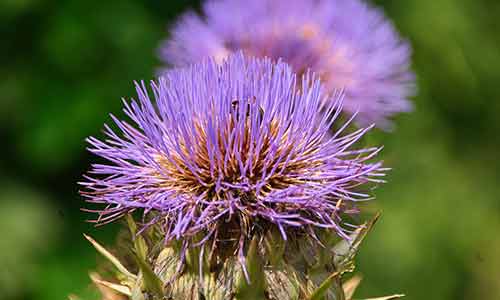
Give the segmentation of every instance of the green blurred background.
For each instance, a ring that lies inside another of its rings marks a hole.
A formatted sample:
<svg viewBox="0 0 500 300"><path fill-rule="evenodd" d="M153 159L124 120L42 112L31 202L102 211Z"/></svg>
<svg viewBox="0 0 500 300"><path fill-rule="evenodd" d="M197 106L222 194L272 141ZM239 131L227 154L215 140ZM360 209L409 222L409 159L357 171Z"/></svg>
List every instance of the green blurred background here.
<svg viewBox="0 0 500 300"><path fill-rule="evenodd" d="M200 5L195 1L140 1L122 0L94 1L0 0L0 292L0 299L33 299L48 300L65 299L71 292L92 299L87 272L96 266L97 254L81 235L85 231L107 244L113 243L117 225L96 229L84 221L90 216L78 210L85 205L78 195L76 184L92 159L85 149L84 137L98 135L110 112L120 115L120 98L134 95L132 80L150 79L159 63L155 52L160 40L166 36L166 26L184 9ZM500 17L500 2L496 0L429 0L381 1L377 2L414 46L414 68L418 76L419 92L414 113L401 116L396 120L397 128L393 133L372 132L370 142L386 145L383 154L387 165L393 167L388 183L377 190L377 205L384 215L360 252L358 269L366 277L357 297L403 292L414 300L500 299L500 162L499 158L500 140L500 36L497 28Z"/></svg>

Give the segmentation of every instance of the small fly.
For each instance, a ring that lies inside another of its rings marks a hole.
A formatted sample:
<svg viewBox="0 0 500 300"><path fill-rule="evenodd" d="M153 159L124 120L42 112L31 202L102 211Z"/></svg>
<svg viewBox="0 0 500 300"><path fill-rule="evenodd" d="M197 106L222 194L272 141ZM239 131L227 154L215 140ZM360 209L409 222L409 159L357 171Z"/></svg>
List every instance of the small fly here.
<svg viewBox="0 0 500 300"><path fill-rule="evenodd" d="M239 112L238 108L240 100L235 100L231 102L231 106L233 111L236 111L236 118L239 119ZM246 118L250 117L251 104L255 104L256 102L256 98L254 97L250 100L248 100L246 112ZM264 109L260 105L258 106L259 112L260 121L262 121L265 113Z"/></svg>

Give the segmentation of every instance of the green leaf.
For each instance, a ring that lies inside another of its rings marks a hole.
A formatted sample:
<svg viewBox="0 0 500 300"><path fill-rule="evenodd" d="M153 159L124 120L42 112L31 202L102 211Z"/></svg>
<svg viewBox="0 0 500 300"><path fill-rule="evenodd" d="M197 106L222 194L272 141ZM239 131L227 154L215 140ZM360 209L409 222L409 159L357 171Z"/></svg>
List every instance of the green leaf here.
<svg viewBox="0 0 500 300"><path fill-rule="evenodd" d="M349 269L353 259L357 253L360 245L363 241L366 236L373 228L380 216L380 213L377 213L372 219L364 224L355 231L351 236L352 244L344 240L341 241L334 246L333 250L335 254L334 258L334 262L335 266L338 270L343 272Z"/></svg>
<svg viewBox="0 0 500 300"><path fill-rule="evenodd" d="M200 261L199 257L200 257L201 250L197 247L193 247L195 248L190 248L187 250L186 257L186 270L192 274L199 274Z"/></svg>
<svg viewBox="0 0 500 300"><path fill-rule="evenodd" d="M126 217L127 222L130 230L136 253L141 259L145 260L148 252L148 247L145 240L141 235L137 235L137 226L133 218L130 214L127 214Z"/></svg>
<svg viewBox="0 0 500 300"><path fill-rule="evenodd" d="M265 299L265 292L266 286L264 268L263 263L258 250L259 245L257 237L254 237L251 242L246 256L246 267L250 281L249 283L246 279L245 276L241 276L237 287L236 292L235 298L239 300L252 300Z"/></svg>
<svg viewBox="0 0 500 300"><path fill-rule="evenodd" d="M137 255L134 256L141 271L143 286L144 289L154 295L160 298L163 296L163 292L162 283L161 279L154 273L148 262Z"/></svg>
<svg viewBox="0 0 500 300"><path fill-rule="evenodd" d="M141 285L141 278L138 278L138 279L134 285L131 290L131 300L145 300L142 290ZM142 277L141 275L140 277Z"/></svg>
<svg viewBox="0 0 500 300"><path fill-rule="evenodd" d="M334 285L339 285L339 278L340 272L336 272L332 274L328 277L328 278L324 280L322 284L309 296L308 300L323 300L327 294L331 287L336 288ZM344 299L343 295L339 295L342 297L337 299L342 300Z"/></svg>
<svg viewBox="0 0 500 300"><path fill-rule="evenodd" d="M266 249L266 253L269 259L270 264L273 266L280 266L283 262L283 257L285 250L285 243L283 239L277 230L269 230L264 241Z"/></svg>
<svg viewBox="0 0 500 300"><path fill-rule="evenodd" d="M347 281L342 285L345 296L346 299L351 300L355 292L362 280L362 276L358 275L355 275Z"/></svg>
<svg viewBox="0 0 500 300"><path fill-rule="evenodd" d="M90 273L89 275L92 281L97 285L101 285L106 287L121 294L128 296L132 295L129 287L127 286L122 285L102 280L98 274L96 273Z"/></svg>
<svg viewBox="0 0 500 300"><path fill-rule="evenodd" d="M136 275L133 274L129 271L122 265L118 259L102 246L89 236L85 234L83 234L86 239L93 245L95 249L111 262L117 269L117 270L125 276L130 280L133 281L136 279Z"/></svg>
<svg viewBox="0 0 500 300"><path fill-rule="evenodd" d="M362 299L365 300L388 300L399 299L403 297L405 297L405 295L403 294L396 294L394 295L382 297L372 298Z"/></svg>

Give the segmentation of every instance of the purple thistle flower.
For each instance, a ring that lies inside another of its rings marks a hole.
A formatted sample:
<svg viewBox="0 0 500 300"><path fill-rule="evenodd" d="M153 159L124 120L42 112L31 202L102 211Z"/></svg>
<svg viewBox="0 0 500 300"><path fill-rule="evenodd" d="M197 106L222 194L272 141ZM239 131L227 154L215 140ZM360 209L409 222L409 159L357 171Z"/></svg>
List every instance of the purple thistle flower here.
<svg viewBox="0 0 500 300"><path fill-rule="evenodd" d="M290 67L281 62L274 64L270 59L245 58L241 52L220 63L210 60L182 69L171 70L156 81L151 82L152 100L144 83L137 84L138 99L130 102L124 101L124 112L133 122L126 122L113 117L118 130L105 126L106 139L88 138L90 152L107 160L105 164L94 164L83 185L83 194L89 202L106 205L98 213L97 223L110 222L128 212L139 210L152 217L149 225L158 224L163 228L166 241L180 240L184 243L184 249L211 241L240 253L254 233L270 228L280 232L284 240L296 232L311 232L317 229L330 230L347 239L352 227L342 222L343 215L356 212L354 202L371 198L362 192L366 184L382 182L383 170L380 162L370 163L380 148L352 150L351 146L370 128L363 128L349 134L330 134L328 129L339 113L341 95L335 94L333 101L326 101L319 80L307 73L299 83ZM318 110L326 112L318 119Z"/></svg>
<svg viewBox="0 0 500 300"><path fill-rule="evenodd" d="M277 59L281 58L293 67L294 71L301 75L309 68L319 75L329 91L345 89L344 110L351 114L359 111L357 122L364 126L374 123L379 127L389 130L391 123L388 118L397 113L410 111L413 105L406 99L414 94L414 74L409 70L410 58L410 46L400 38L392 23L386 19L382 11L359 0L210 0L205 2L203 10L206 15L202 18L189 11L174 27L171 39L167 40L160 49L160 58L169 65L183 66L207 57L214 57L218 62L234 51L242 50L248 55Z"/></svg>

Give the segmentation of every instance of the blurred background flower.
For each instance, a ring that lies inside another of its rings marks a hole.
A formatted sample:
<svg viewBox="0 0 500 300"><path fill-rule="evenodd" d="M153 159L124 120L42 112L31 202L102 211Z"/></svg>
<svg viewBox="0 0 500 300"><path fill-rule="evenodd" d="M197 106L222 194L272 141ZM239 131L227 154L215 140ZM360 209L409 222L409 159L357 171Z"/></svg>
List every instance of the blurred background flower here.
<svg viewBox="0 0 500 300"><path fill-rule="evenodd" d="M415 101L416 111L396 118L397 129L393 134L370 133L367 144L386 145L382 155L387 165L393 167L386 184L377 190L376 209L383 209L382 218L364 244L358 259L358 269L365 277L357 297L403 291L414 300L500 299L500 238L498 234L500 227L500 161L498 157L500 145L500 90L497 83L500 78L500 37L496 28L500 14L500 3L495 0L412 0L400 1L378 0L376 4L381 6L403 36L408 37L414 49L414 68L418 78L419 94ZM92 160L85 150L84 137L98 133L111 111L122 118L120 97L134 95L132 79L151 79L159 62L155 56L158 42L165 37L166 25L188 8L200 9L198 1L93 1L7 0L0 2L0 32L3 40L0 49L0 139L2 143L0 165L0 187L10 186L9 195L1 197L2 214L17 225L1 226L2 235L14 228L32 231L15 235L28 237L28 243L9 242L8 247L21 255L14 268L1 269L16 291L0 295L1 299L64 299L69 293L84 294L82 298L92 300L87 272L96 266L96 252L82 237L81 232L90 233L104 244L111 245L116 237L113 225L97 229L84 222L88 215L79 211L84 202L77 194L77 182ZM2 264L9 259L0 248Z"/></svg>
<svg viewBox="0 0 500 300"><path fill-rule="evenodd" d="M235 51L243 50L248 56L269 57L275 60L281 58L293 67L294 71L301 74L310 69L319 74L324 85L328 90L343 89L345 93L344 111L350 115L357 112L356 121L362 125L367 126L374 123L381 128L388 129L392 126L389 118L398 113L411 111L412 106L408 98L414 94L414 74L409 70L411 47L402 39L390 20L386 19L382 10L373 7L362 0L255 0L251 1L239 0L208 0L203 5L203 15L196 15L192 10L182 16L171 30L172 37L164 42L159 50L160 58L168 65L181 66L195 62L207 57L213 57L220 61Z"/></svg>

